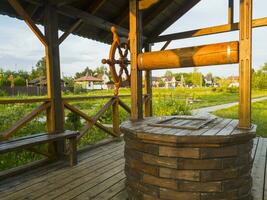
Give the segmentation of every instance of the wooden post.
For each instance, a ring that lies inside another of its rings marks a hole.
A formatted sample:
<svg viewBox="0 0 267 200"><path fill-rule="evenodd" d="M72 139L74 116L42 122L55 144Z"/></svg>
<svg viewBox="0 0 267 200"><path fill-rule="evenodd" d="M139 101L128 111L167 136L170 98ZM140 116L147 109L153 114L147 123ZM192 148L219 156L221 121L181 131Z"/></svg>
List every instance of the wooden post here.
<svg viewBox="0 0 267 200"><path fill-rule="evenodd" d="M70 156L70 166L72 167L76 165L77 163L77 141L76 137L73 137L69 139L70 150L69 154L70 154L69 158Z"/></svg>
<svg viewBox="0 0 267 200"><path fill-rule="evenodd" d="M147 96L148 99L146 99L145 104L145 117L149 117L152 116L152 71L150 70L146 70L145 73L145 92ZM145 46L145 50L146 52L150 52L151 50L151 44L150 46L149 44Z"/></svg>
<svg viewBox="0 0 267 200"><path fill-rule="evenodd" d="M228 24L233 24L234 22L234 1L232 0L227 0L229 1L228 8Z"/></svg>
<svg viewBox="0 0 267 200"><path fill-rule="evenodd" d="M252 48L252 0L240 0L240 53L239 57L240 61L240 65L239 69L240 75L240 81L239 79L240 85L239 90L240 94L239 98L239 128L251 128L251 70Z"/></svg>
<svg viewBox="0 0 267 200"><path fill-rule="evenodd" d="M120 127L119 111L119 99L118 97L114 97L116 98L112 106L112 119L113 127L113 131L118 137L120 134L120 129L119 125Z"/></svg>
<svg viewBox="0 0 267 200"><path fill-rule="evenodd" d="M44 25L45 31L45 37L46 35L48 45L47 45L45 50L46 54L46 68L47 88L48 98L52 99L51 100L51 107L47 111L47 127L49 133L58 133L64 131L63 104L62 105L61 88L60 65L59 51L58 38L58 19L56 7L48 3L45 8L45 21ZM55 145L55 149L57 156L61 156L64 150L64 142L57 142L57 145Z"/></svg>
<svg viewBox="0 0 267 200"><path fill-rule="evenodd" d="M141 26L141 22L142 22L140 13L138 7L138 0L129 0L130 2L130 38L131 60L131 120L135 121L143 118L143 114L142 93L142 71L138 70L137 63L137 59L138 55L141 51L142 45L141 37L142 33Z"/></svg>

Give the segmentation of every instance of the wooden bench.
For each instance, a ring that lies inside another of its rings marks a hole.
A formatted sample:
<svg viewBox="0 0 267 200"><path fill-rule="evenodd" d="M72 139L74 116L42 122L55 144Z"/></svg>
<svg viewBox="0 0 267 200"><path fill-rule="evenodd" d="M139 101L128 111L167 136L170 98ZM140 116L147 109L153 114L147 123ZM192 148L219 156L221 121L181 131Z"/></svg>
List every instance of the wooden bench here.
<svg viewBox="0 0 267 200"><path fill-rule="evenodd" d="M77 147L76 138L78 134L78 132L70 131L65 131L64 133L54 134L37 134L6 141L0 142L0 154L6 153L12 151L24 148L28 148L32 147L36 145L52 142L60 141L65 140L69 140L69 147L70 166L73 166L77 164Z"/></svg>

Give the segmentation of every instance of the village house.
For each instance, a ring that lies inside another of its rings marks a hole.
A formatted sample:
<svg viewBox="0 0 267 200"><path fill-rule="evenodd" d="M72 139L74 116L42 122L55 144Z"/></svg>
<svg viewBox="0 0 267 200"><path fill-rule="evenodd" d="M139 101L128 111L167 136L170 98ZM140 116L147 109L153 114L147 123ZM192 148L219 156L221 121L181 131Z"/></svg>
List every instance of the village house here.
<svg viewBox="0 0 267 200"><path fill-rule="evenodd" d="M231 76L226 79L228 79L230 83L228 87L239 87L239 76Z"/></svg>
<svg viewBox="0 0 267 200"><path fill-rule="evenodd" d="M169 76L171 77L162 77L162 81L164 82L165 88L175 88L177 83L177 82L174 76L173 77Z"/></svg>
<svg viewBox="0 0 267 200"><path fill-rule="evenodd" d="M74 80L75 84L79 85L84 89L91 90L95 90L108 89L107 83L109 82L109 79L107 75L104 75L96 77L91 76L87 74L86 76L81 77Z"/></svg>
<svg viewBox="0 0 267 200"><path fill-rule="evenodd" d="M152 77L152 87L157 87L158 88L160 86L161 78L162 77Z"/></svg>

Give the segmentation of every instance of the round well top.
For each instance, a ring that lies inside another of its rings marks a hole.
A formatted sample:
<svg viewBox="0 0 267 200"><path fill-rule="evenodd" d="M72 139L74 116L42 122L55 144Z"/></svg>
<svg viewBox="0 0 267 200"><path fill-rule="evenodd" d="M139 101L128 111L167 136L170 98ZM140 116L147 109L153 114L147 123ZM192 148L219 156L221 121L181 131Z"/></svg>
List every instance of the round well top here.
<svg viewBox="0 0 267 200"><path fill-rule="evenodd" d="M164 116L162 117L150 117L140 121L135 122L129 121L124 122L121 126L121 131L127 136L136 137L142 140L154 141L170 143L197 144L201 143L204 144L221 144L237 142L241 142L255 137L256 130L256 126L254 125L249 129L238 129L238 120L210 117L188 116Z"/></svg>

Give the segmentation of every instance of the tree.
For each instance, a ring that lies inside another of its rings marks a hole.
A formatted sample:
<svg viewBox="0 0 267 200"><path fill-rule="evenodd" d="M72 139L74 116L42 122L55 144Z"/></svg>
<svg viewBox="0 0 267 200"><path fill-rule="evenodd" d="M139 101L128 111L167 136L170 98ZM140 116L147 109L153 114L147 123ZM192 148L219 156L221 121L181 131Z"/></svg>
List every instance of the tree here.
<svg viewBox="0 0 267 200"><path fill-rule="evenodd" d="M97 75L95 76L99 75L103 75L107 73L107 68L104 66L99 66L101 67L97 67L94 72L94 75Z"/></svg>
<svg viewBox="0 0 267 200"><path fill-rule="evenodd" d="M63 79L64 82L66 86L70 87L74 87L74 79L72 77L68 77L64 76Z"/></svg>
<svg viewBox="0 0 267 200"><path fill-rule="evenodd" d="M3 70L4 69L0 69L0 87L6 86L10 86L11 83L10 82L8 79L8 77Z"/></svg>
<svg viewBox="0 0 267 200"><path fill-rule="evenodd" d="M167 77L172 77L174 74L173 75L172 71L168 70L166 71L164 76Z"/></svg>
<svg viewBox="0 0 267 200"><path fill-rule="evenodd" d="M85 71L79 72L78 71L75 75L75 79L88 75L93 76L94 75L94 71L88 67L87 67L83 70Z"/></svg>
<svg viewBox="0 0 267 200"><path fill-rule="evenodd" d="M16 76L14 79L14 85L17 86L26 86L26 79L21 76Z"/></svg>
<svg viewBox="0 0 267 200"><path fill-rule="evenodd" d="M197 86L202 87L203 83L203 77L201 73L199 72L198 72L197 68L194 68L194 70L192 74L192 81L193 85Z"/></svg>
<svg viewBox="0 0 267 200"><path fill-rule="evenodd" d="M46 59L47 58L43 57L36 63L35 67L32 67L31 74L30 72L29 79L31 80L42 77L46 77Z"/></svg>
<svg viewBox="0 0 267 200"><path fill-rule="evenodd" d="M261 70L264 71L266 71L267 73L267 63L266 61L262 67L261 65Z"/></svg>

